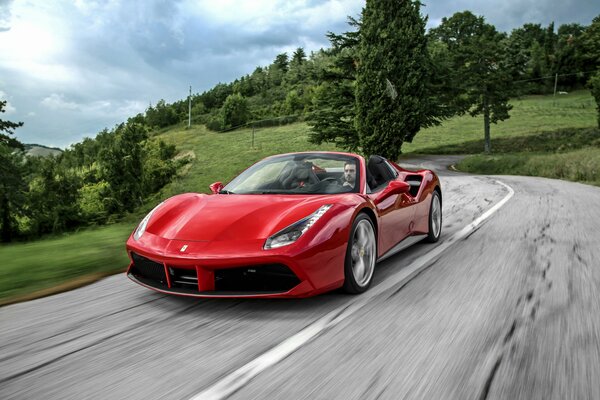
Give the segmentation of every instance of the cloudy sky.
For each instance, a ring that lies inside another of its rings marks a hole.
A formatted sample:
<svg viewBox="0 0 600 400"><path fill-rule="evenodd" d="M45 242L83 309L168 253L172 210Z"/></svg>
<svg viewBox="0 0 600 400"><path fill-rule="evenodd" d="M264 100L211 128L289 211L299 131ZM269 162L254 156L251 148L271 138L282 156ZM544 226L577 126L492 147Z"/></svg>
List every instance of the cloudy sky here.
<svg viewBox="0 0 600 400"><path fill-rule="evenodd" d="M162 98L170 102L186 97L190 84L196 93L209 89L219 82L228 82L253 71L255 67L268 65L278 53L302 47L308 52L329 46L325 36L326 31L341 32L346 30L346 15L359 16L365 0L52 0L0 0L0 99L9 101L5 112L0 118L26 123L15 132L21 142L65 147L87 136L92 137L105 127L111 127L144 110ZM428 27L436 26L442 18L467 9L484 17L500 30L508 31L527 22L547 24L554 20L556 25L573 22L588 25L600 11L600 0L425 0L424 14L429 16Z"/></svg>

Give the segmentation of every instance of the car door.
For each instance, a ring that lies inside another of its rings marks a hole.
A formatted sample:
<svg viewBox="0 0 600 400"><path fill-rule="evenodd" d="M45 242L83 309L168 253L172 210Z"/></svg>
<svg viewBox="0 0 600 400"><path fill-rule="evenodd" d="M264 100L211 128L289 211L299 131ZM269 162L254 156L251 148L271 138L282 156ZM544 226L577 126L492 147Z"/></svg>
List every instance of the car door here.
<svg viewBox="0 0 600 400"><path fill-rule="evenodd" d="M407 193L395 194L386 197L385 189L392 180L400 180L399 176L397 172L384 158L377 156L371 156L367 165L367 184L369 195L376 207L379 218L378 243L378 252L380 257L395 245L409 235L413 226L414 214L414 198Z"/></svg>

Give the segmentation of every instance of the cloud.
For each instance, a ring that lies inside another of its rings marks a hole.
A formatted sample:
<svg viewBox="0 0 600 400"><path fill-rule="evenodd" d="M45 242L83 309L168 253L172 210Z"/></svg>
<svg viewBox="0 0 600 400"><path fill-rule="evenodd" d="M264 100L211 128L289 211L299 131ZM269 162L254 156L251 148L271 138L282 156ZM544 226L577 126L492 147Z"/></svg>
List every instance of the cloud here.
<svg viewBox="0 0 600 400"><path fill-rule="evenodd" d="M422 12L430 15L428 27L438 26L443 17L450 17L456 12L468 10L477 15L484 16L487 22L495 25L498 30L508 32L515 28L521 27L524 23L539 23L545 26L554 21L555 27L567 23L577 23L589 25L594 17L600 14L600 5L597 1L581 0L566 0L562 1L550 0L518 0L488 1L484 2L477 0L452 0L454 1L428 2Z"/></svg>
<svg viewBox="0 0 600 400"><path fill-rule="evenodd" d="M54 93L49 96L43 99L41 102L42 105L52 110L58 110L62 109L67 110L75 110L79 109L78 103L70 102L65 100L64 95L60 94L54 94Z"/></svg>
<svg viewBox="0 0 600 400"><path fill-rule="evenodd" d="M10 30L11 10L11 6L12 0L0 0L0 32L4 32Z"/></svg>

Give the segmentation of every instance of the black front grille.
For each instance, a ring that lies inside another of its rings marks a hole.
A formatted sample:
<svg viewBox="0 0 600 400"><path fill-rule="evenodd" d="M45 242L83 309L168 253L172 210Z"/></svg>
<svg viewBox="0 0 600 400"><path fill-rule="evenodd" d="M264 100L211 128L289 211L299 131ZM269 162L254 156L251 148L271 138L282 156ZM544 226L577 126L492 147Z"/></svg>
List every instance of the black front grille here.
<svg viewBox="0 0 600 400"><path fill-rule="evenodd" d="M224 292L237 292L241 294L245 292L287 292L300 283L298 278L287 266L279 264L271 264L267 265L258 265L254 266L215 270L215 291Z"/></svg>
<svg viewBox="0 0 600 400"><path fill-rule="evenodd" d="M164 267L164 265L156 262L132 252L131 254L133 262L130 272L133 276L143 283L153 286L168 287Z"/></svg>
<svg viewBox="0 0 600 400"><path fill-rule="evenodd" d="M169 270L171 284L173 288L178 288L191 289L198 292L198 278L196 269L187 269L172 267L168 267L168 272Z"/></svg>

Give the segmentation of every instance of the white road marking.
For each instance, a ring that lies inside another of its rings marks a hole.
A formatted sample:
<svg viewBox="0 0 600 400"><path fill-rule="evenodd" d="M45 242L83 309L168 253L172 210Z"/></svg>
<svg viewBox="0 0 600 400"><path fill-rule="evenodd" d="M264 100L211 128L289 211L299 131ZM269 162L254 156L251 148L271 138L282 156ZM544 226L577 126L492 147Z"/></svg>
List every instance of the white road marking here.
<svg viewBox="0 0 600 400"><path fill-rule="evenodd" d="M395 287L402 286L422 271L432 265L433 261L437 260L448 247L464 238L471 233L481 224L503 206L514 194L514 189L500 181L495 181L505 187L509 193L500 201L479 217L436 247L430 252L420 257L408 266L404 268L397 274L389 277L382 283L361 295L351 304L342 306L322 317L291 337L282 342L245 365L224 377L208 388L194 396L189 400L216 400L225 399L243 387L260 373L281 361L314 338L330 329L366 305L370 300Z"/></svg>

